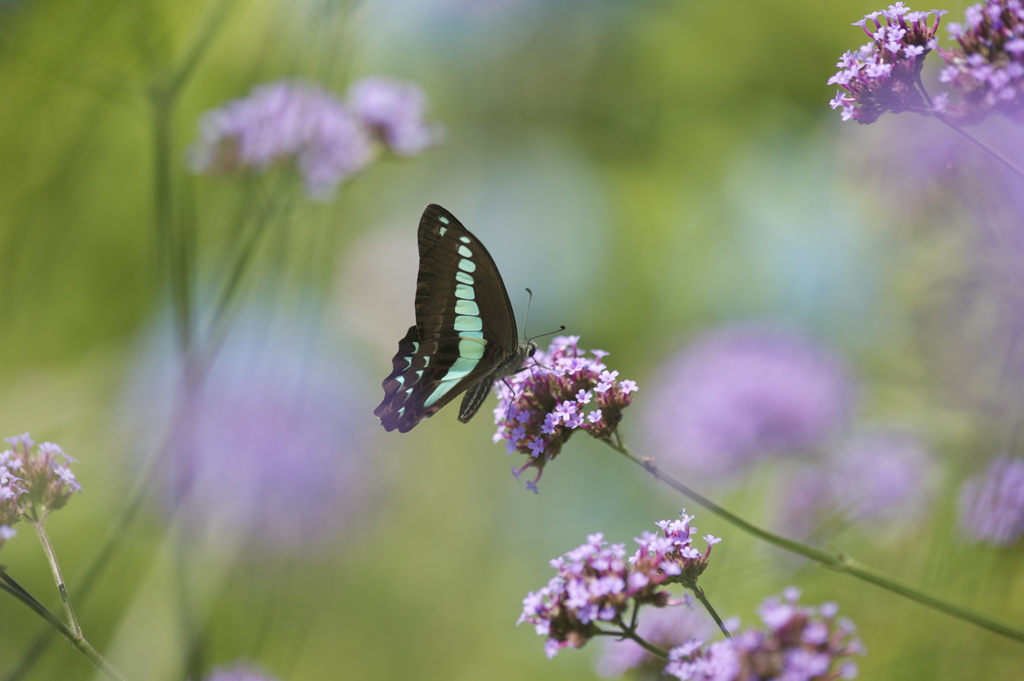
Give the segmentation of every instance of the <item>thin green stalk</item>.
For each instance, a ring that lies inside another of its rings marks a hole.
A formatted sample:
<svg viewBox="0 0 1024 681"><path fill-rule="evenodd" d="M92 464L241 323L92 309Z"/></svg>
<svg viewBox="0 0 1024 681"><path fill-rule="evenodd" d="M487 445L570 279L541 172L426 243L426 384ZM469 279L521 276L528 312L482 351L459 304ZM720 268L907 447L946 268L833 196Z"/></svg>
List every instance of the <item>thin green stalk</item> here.
<svg viewBox="0 0 1024 681"><path fill-rule="evenodd" d="M731 638L731 635L716 611L712 606L701 588L695 584L690 589L694 594L699 602L704 606L726 638Z"/></svg>
<svg viewBox="0 0 1024 681"><path fill-rule="evenodd" d="M185 85L192 74L199 65L227 17L236 0L223 0L213 10L206 20L205 26L201 29L176 70L165 82L165 92L172 97L176 97L181 88Z"/></svg>
<svg viewBox="0 0 1024 681"><path fill-rule="evenodd" d="M912 600L932 609L942 612L1018 642L1024 642L1024 629L1018 626L984 613L964 607L925 592L913 585L902 581L857 561L840 551L828 552L782 537L754 525L719 506L659 469L651 459L637 457L617 436L615 440L604 440L610 447L647 471L655 477L709 511L744 531L761 540L814 561L831 570L850 575Z"/></svg>
<svg viewBox="0 0 1024 681"><path fill-rule="evenodd" d="M41 542L62 601L70 629L78 637L82 636L81 629L71 604L55 552L46 532L42 521L30 523L34 528Z"/></svg>
<svg viewBox="0 0 1024 681"><path fill-rule="evenodd" d="M651 654L668 661L668 652L659 647L648 642L635 633L632 629L628 629L623 632L625 636L639 645Z"/></svg>
<svg viewBox="0 0 1024 681"><path fill-rule="evenodd" d="M183 357L188 354L191 341L191 319L188 268L189 254L182 249L186 242L175 228L174 197L172 162L172 139L171 124L173 108L173 98L162 88L154 88L151 95L152 113L153 175L153 193L154 223L157 235L157 245L162 273L168 280L179 350Z"/></svg>
<svg viewBox="0 0 1024 681"><path fill-rule="evenodd" d="M665 660L669 660L668 652L659 647L652 644L636 634L635 629L627 627L620 620L616 623L623 627L618 631L600 630L594 633L594 636L607 636L614 637L618 639L627 638L635 642L651 654Z"/></svg>
<svg viewBox="0 0 1024 681"><path fill-rule="evenodd" d="M35 612L55 630L65 637L72 646L81 653L105 676L113 681L125 681L122 677L88 641L83 638L80 632L76 633L38 601L33 597L4 570L0 567L0 579L3 583L0 587Z"/></svg>
<svg viewBox="0 0 1024 681"><path fill-rule="evenodd" d="M211 362L227 331L230 305L236 295L264 234L271 223L272 208L268 206L256 219L236 256L215 304L209 341L207 345L205 362Z"/></svg>
<svg viewBox="0 0 1024 681"><path fill-rule="evenodd" d="M181 91L207 51L236 0L223 0L212 13L176 69L149 88L152 117L154 217L162 266L169 285L179 349L183 357L188 356L193 339L192 318L191 268L194 260L194 237L187 222L177 219L174 201L175 192L173 170L178 162L173 153L173 114Z"/></svg>

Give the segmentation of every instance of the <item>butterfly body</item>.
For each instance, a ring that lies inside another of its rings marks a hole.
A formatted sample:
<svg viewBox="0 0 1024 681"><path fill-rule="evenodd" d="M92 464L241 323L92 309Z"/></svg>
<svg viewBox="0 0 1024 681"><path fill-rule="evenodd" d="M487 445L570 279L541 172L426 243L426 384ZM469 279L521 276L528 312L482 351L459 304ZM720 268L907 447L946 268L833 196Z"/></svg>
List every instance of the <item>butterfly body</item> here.
<svg viewBox="0 0 1024 681"><path fill-rule="evenodd" d="M415 301L416 322L399 342L398 351L392 360L393 370L383 382L384 399L374 412L386 430L408 431L423 419L430 416L465 391L458 419L466 423L476 414L495 382L519 370L536 347L532 342L519 340L514 314L504 285L493 259L481 243L450 213L433 203L423 212L418 231L420 261Z"/></svg>

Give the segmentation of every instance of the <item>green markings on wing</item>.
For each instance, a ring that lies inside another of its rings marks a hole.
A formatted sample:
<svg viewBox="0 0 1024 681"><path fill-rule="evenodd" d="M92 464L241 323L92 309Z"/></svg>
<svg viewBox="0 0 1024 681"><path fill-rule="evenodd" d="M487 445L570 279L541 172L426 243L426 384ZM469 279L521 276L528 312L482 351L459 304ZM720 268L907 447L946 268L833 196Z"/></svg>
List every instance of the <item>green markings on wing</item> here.
<svg viewBox="0 0 1024 681"><path fill-rule="evenodd" d="M472 241L468 236L461 236L457 252L461 257L456 275L455 297L453 329L459 336L459 357L448 370L433 391L424 401L424 406L429 407L446 395L463 379L476 370L485 353L486 343L483 333L483 324L479 307L476 301L475 281L471 273L475 272L477 266L471 259L474 254L468 246Z"/></svg>

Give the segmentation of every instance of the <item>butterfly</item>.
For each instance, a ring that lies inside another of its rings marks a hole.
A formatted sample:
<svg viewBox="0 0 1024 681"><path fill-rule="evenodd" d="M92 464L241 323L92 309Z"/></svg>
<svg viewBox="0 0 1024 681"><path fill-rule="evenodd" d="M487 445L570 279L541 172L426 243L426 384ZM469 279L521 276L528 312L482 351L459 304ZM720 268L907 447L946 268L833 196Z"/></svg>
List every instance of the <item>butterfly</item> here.
<svg viewBox="0 0 1024 681"><path fill-rule="evenodd" d="M460 394L466 391L457 419L467 423L478 411L494 383L520 370L526 358L533 356L537 346L531 341L519 341L515 318L504 283L492 258L481 242L447 210L432 203L426 207L419 223L418 238L420 259L415 300L415 323L399 342L398 351L392 361L393 370L382 383L385 397L374 413L387 431L408 432L422 420L431 416Z"/></svg>

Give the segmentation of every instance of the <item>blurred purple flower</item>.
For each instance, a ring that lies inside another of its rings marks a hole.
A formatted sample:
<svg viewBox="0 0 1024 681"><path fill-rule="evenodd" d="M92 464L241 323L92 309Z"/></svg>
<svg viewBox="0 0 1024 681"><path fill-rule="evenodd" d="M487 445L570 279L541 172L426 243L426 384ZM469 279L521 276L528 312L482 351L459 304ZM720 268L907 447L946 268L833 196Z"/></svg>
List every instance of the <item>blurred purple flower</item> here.
<svg viewBox="0 0 1024 681"><path fill-rule="evenodd" d="M873 12L854 24L861 27L872 40L857 50L845 52L837 65L841 70L829 79L828 84L838 84L842 89L831 103L833 109L842 108L842 120L868 124L875 122L882 113L912 111L927 115L933 111L920 86L920 74L926 54L938 45L934 35L945 11L912 12L900 1L885 10ZM928 20L935 14L934 23L929 27Z"/></svg>
<svg viewBox="0 0 1024 681"><path fill-rule="evenodd" d="M841 361L827 349L795 333L752 327L733 327L705 334L660 369L645 411L647 436L655 455L678 461L690 470L703 475L727 475L760 458L799 451L822 445L847 423L855 400L855 390Z"/></svg>
<svg viewBox="0 0 1024 681"><path fill-rule="evenodd" d="M825 459L785 473L774 495L777 507L774 513L778 520L778 526L792 536L807 537L829 520L837 520L845 524L871 521L871 529L877 529L879 523L891 525L907 523L919 517L934 492L934 477L937 471L933 458L920 440L911 432L890 428L878 428L857 433L841 444Z"/></svg>
<svg viewBox="0 0 1024 681"><path fill-rule="evenodd" d="M971 478L962 485L959 500L959 517L961 526L972 540L997 545L1011 545L1018 541L1024 533L1024 460L999 457L992 463L984 474Z"/></svg>
<svg viewBox="0 0 1024 681"><path fill-rule="evenodd" d="M769 598L760 606L759 613L767 630L747 630L739 632L733 638L706 645L698 638L672 649L665 673L687 681L830 681L855 678L858 670L850 657L864 654L864 648L856 636L853 624L846 619L837 617L838 607L833 603L826 603L817 608L798 606L799 590L790 587L781 598Z"/></svg>
<svg viewBox="0 0 1024 681"><path fill-rule="evenodd" d="M348 101L355 116L380 139L386 147L398 156L412 156L437 143L442 135L440 128L426 121L427 98L422 90L414 84L383 77L369 77L355 83L349 88Z"/></svg>
<svg viewBox="0 0 1024 681"><path fill-rule="evenodd" d="M1024 19L1024 8L1019 0L989 0L969 7L965 10L965 24L952 23L947 28L959 46L953 49L939 51L947 65L940 74L940 81L949 84L960 96L959 103L945 106L944 112L950 117L965 123L975 123L995 111L1019 122L1024 120Z"/></svg>
<svg viewBox="0 0 1024 681"><path fill-rule="evenodd" d="M312 548L365 523L368 503L375 497L375 469L363 443L366 432L353 385L358 376L315 347L314 325L276 311L276 326L251 310L242 312L203 379L188 387L180 405L168 397L180 394L177 364L170 359L175 355L162 339L150 345L127 393L131 421L149 420L141 437L152 439L165 428L168 418L174 438L160 471L167 505L184 515L182 520L195 534L235 538L244 546L300 551Z"/></svg>
<svg viewBox="0 0 1024 681"><path fill-rule="evenodd" d="M278 681L278 679L265 673L258 667L249 663L237 663L230 665L216 668L208 675L204 677L204 681Z"/></svg>
<svg viewBox="0 0 1024 681"><path fill-rule="evenodd" d="M229 173L244 169L263 171L273 165L292 159L304 181L308 193L315 199L327 199L340 183L366 166L372 160L373 148L367 130L341 101L312 84L299 81L282 81L254 88L248 97L232 101L203 115L200 121L200 138L191 151L194 170L206 173Z"/></svg>
<svg viewBox="0 0 1024 681"><path fill-rule="evenodd" d="M793 469L782 472L778 481L774 486L768 502L772 507L769 513L774 528L788 536L804 539L810 538L815 531L821 528L823 523L831 517L835 502L833 497L832 478L825 467L813 464L803 464Z"/></svg>
<svg viewBox="0 0 1024 681"><path fill-rule="evenodd" d="M714 623L706 613L694 610L692 606L646 609L643 613L636 632L645 641L667 650L691 639L706 639L716 631ZM604 638L602 650L596 661L596 668L599 675L608 678L617 678L634 668L641 667L653 669L656 665L659 675L664 661L654 656L632 640Z"/></svg>
<svg viewBox="0 0 1024 681"><path fill-rule="evenodd" d="M931 454L917 436L906 430L880 428L860 432L842 444L832 456L831 474L833 497L842 516L851 523L868 520L877 521L913 518L921 513L934 491L932 483L937 470Z"/></svg>

